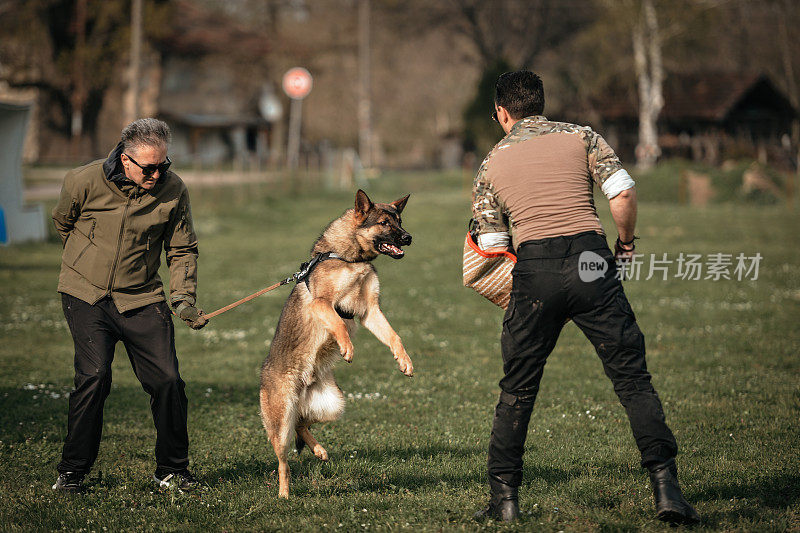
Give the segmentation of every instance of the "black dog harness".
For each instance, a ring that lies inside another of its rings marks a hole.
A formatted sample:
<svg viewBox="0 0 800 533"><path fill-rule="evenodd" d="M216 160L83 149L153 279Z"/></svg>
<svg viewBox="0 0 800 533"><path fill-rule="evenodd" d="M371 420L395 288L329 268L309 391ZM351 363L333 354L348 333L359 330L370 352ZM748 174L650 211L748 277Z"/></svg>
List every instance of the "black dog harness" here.
<svg viewBox="0 0 800 533"><path fill-rule="evenodd" d="M309 278L315 268L322 262L331 259L335 259L350 263L354 263L354 261L349 261L332 252L328 252L324 253L318 254L309 261L301 264L300 269L293 277L295 281L299 283L301 281L305 282L307 288L310 292ZM354 313L341 309L338 305L334 307L338 315L344 319L354 319Z"/></svg>

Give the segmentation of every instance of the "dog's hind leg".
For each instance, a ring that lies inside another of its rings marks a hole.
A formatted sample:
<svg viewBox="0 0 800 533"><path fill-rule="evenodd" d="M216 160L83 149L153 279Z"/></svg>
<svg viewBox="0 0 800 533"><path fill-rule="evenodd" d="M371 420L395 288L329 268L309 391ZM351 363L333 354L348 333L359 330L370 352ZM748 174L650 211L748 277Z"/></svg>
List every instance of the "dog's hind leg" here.
<svg viewBox="0 0 800 533"><path fill-rule="evenodd" d="M296 428L297 436L310 447L317 458L324 461L328 461L328 454L324 447L314 438L310 431L310 426L315 423L332 421L339 418L344 408L344 397L336 384L331 371L327 369L320 372L315 383L307 388L301 400L301 411L303 415Z"/></svg>
<svg viewBox="0 0 800 533"><path fill-rule="evenodd" d="M270 438L278 460L279 488L279 497L286 498L288 499L289 495L290 473L288 462L288 439L281 439L279 435Z"/></svg>
<svg viewBox="0 0 800 533"><path fill-rule="evenodd" d="M317 458L323 461L327 461L329 457L327 452L324 448L312 435L308 426L301 426L296 428L296 431L299 438L309 446Z"/></svg>
<svg viewBox="0 0 800 533"><path fill-rule="evenodd" d="M295 418L295 410L284 402L278 409L274 409L274 405L270 405L269 396L263 389L261 395L261 414L263 422L278 460L279 488L279 496L283 498L289 498L290 472L288 462L288 453L291 436L294 432Z"/></svg>

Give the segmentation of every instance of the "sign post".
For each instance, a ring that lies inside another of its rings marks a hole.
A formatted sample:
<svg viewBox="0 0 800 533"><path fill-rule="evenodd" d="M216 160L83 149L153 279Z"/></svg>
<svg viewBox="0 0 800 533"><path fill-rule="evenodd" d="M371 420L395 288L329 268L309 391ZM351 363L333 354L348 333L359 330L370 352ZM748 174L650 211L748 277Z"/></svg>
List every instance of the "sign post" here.
<svg viewBox="0 0 800 533"><path fill-rule="evenodd" d="M290 117L287 154L287 164L290 170L295 170L298 166L302 116L302 100L310 93L313 83L312 75L305 68L299 67L294 67L285 73L282 84L284 91L292 100L290 110Z"/></svg>

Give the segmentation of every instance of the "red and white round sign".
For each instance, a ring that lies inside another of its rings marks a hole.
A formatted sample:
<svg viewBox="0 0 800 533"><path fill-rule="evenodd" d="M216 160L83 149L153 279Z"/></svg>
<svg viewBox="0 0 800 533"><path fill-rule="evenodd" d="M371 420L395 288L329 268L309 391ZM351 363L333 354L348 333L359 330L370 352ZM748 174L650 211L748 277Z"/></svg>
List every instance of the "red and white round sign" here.
<svg viewBox="0 0 800 533"><path fill-rule="evenodd" d="M293 99L300 100L306 97L310 92L312 88L312 76L305 68L299 67L294 67L284 74L282 82L283 89L288 96Z"/></svg>

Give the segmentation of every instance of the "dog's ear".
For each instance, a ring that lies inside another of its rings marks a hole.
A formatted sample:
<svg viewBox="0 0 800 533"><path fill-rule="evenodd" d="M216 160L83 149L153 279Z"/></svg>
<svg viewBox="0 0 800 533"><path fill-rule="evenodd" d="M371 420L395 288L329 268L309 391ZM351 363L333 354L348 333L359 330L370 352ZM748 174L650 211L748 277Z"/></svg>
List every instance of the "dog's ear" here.
<svg viewBox="0 0 800 533"><path fill-rule="evenodd" d="M359 189L356 195L355 200L355 213L356 219L360 222L365 219L367 214L373 206L373 203L367 195L363 190Z"/></svg>
<svg viewBox="0 0 800 533"><path fill-rule="evenodd" d="M395 201L391 203L396 209L399 215L403 210L410 196L410 194L402 198Z"/></svg>

